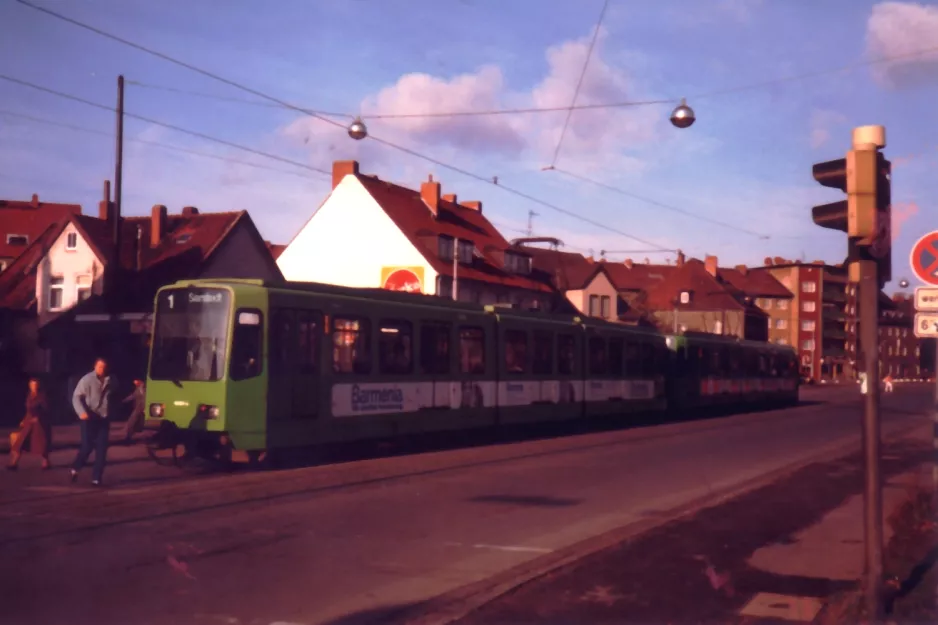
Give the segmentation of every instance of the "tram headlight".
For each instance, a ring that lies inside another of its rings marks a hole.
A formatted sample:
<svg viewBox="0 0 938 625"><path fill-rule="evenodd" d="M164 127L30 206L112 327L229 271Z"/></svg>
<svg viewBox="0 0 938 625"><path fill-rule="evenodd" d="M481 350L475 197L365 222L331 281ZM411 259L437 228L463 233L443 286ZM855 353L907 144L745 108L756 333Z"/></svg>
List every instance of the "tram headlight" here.
<svg viewBox="0 0 938 625"><path fill-rule="evenodd" d="M164 408L163 404L155 403L149 405L149 413L151 417L157 418L161 418L164 413Z"/></svg>
<svg viewBox="0 0 938 625"><path fill-rule="evenodd" d="M199 405L199 411L205 418L210 419L217 419L220 415L220 411L218 407L209 405Z"/></svg>

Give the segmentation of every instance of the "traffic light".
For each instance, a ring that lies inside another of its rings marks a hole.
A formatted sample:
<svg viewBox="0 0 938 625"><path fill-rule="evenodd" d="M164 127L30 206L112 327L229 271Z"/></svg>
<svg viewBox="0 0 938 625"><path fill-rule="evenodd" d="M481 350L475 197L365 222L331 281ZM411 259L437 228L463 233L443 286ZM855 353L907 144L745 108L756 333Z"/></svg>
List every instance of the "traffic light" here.
<svg viewBox="0 0 938 625"><path fill-rule="evenodd" d="M848 199L812 207L812 220L819 226L848 233L848 262L863 260L874 260L879 266L880 283L884 283L891 278L891 236L890 229L891 209L891 164L877 149L853 149L843 158L815 164L812 171L814 179L823 186L838 189L847 194Z"/></svg>

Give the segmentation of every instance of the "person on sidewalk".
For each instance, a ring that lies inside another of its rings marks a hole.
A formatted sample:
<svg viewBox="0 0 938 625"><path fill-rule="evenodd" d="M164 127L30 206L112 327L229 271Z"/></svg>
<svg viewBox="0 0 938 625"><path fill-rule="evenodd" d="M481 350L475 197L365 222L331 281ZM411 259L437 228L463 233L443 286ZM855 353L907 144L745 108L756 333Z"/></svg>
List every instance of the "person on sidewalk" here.
<svg viewBox="0 0 938 625"><path fill-rule="evenodd" d="M891 374L886 374L888 375L884 378L885 392L888 393L892 393L894 390L894 383Z"/></svg>
<svg viewBox="0 0 938 625"><path fill-rule="evenodd" d="M133 402L133 409L126 423L125 432L125 443L129 444L132 440L134 432L141 431L145 417L145 383L138 379L134 381L135 390L122 401L125 403Z"/></svg>
<svg viewBox="0 0 938 625"><path fill-rule="evenodd" d="M16 470L25 445L28 443L28 450L42 458L42 470L47 470L51 467L49 459L50 427L48 416L48 402L37 378L30 378L28 385L29 390L25 404L25 415L11 447L8 470Z"/></svg>
<svg viewBox="0 0 938 625"><path fill-rule="evenodd" d="M109 439L109 418L112 396L118 381L112 376L108 376L107 361L103 358L98 358L95 362L94 369L79 380L73 395L73 407L81 422L81 445L70 473L72 483L76 481L79 473L94 450L95 456L92 477L92 484L100 487L103 476Z"/></svg>

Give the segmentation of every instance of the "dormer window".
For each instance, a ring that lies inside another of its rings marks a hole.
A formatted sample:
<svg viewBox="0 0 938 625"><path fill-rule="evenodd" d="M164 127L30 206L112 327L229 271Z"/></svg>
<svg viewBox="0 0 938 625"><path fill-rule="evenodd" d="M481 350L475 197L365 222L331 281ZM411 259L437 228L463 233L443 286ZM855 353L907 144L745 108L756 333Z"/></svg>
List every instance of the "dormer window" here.
<svg viewBox="0 0 938 625"><path fill-rule="evenodd" d="M6 239L6 243L9 245L25 246L28 245L29 239L28 235L20 234L7 234Z"/></svg>
<svg viewBox="0 0 938 625"><path fill-rule="evenodd" d="M691 292L689 291L682 291L680 294L680 303L683 304L689 304L691 300Z"/></svg>
<svg viewBox="0 0 938 625"><path fill-rule="evenodd" d="M504 259L505 270L510 273L519 274L529 274L531 270L531 258L527 256L513 253L511 252L506 252Z"/></svg>
<svg viewBox="0 0 938 625"><path fill-rule="evenodd" d="M452 261L454 252L454 238L444 235L440 235L438 241L438 249L439 257L443 260ZM471 240L458 239L458 246L459 262L464 263L472 263L474 250L474 244Z"/></svg>
<svg viewBox="0 0 938 625"><path fill-rule="evenodd" d="M65 249L69 251L73 251L77 249L77 240L78 236L76 232L69 232L66 236L66 244Z"/></svg>

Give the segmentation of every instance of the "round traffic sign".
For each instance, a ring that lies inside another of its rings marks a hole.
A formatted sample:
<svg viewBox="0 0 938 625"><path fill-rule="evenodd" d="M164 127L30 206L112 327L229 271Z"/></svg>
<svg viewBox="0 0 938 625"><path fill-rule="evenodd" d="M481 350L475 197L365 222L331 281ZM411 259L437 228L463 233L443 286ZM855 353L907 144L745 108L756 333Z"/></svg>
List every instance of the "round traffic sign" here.
<svg viewBox="0 0 938 625"><path fill-rule="evenodd" d="M919 279L927 284L934 285L938 285L938 230L925 235L919 239L913 247L911 252L910 259L911 268L914 273Z"/></svg>

